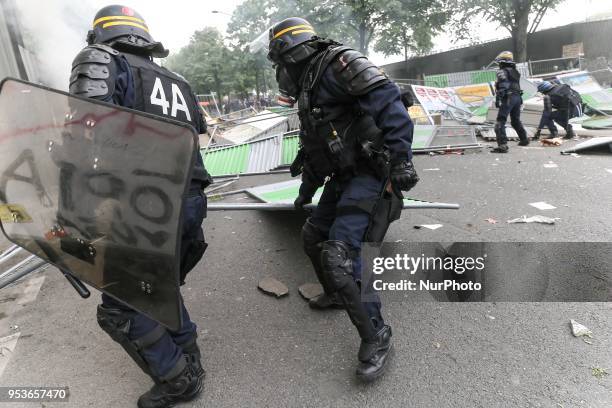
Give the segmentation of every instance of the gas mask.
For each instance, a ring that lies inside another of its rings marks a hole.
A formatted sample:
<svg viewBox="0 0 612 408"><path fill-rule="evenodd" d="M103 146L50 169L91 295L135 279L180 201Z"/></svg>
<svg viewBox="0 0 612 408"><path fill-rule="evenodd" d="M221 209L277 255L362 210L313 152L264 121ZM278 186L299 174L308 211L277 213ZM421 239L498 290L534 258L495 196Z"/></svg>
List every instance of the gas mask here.
<svg viewBox="0 0 612 408"><path fill-rule="evenodd" d="M300 92L299 82L300 76L300 71L297 66L293 64L289 65L276 64L276 79L279 86L279 90L278 101L279 105L292 108L295 104Z"/></svg>

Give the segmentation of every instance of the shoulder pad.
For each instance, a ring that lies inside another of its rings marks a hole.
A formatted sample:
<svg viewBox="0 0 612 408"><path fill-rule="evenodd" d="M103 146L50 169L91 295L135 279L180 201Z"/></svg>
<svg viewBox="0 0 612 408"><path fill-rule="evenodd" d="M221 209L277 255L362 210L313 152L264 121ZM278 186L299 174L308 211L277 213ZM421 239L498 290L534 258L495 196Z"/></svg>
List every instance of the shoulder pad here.
<svg viewBox="0 0 612 408"><path fill-rule="evenodd" d="M349 94L357 96L366 94L372 90L389 82L389 80L385 74L362 54L355 50L349 49L338 56L332 63L332 68L336 78L347 91Z"/></svg>
<svg viewBox="0 0 612 408"><path fill-rule="evenodd" d="M86 47L80 51L73 61L69 87L70 93L81 96L101 98L114 93L114 72L113 55L118 55L119 53L110 47L102 44L97 44Z"/></svg>
<svg viewBox="0 0 612 408"><path fill-rule="evenodd" d="M112 55L119 55L120 53L119 51L108 45L104 44L93 44L86 47L89 48L95 48L108 53Z"/></svg>

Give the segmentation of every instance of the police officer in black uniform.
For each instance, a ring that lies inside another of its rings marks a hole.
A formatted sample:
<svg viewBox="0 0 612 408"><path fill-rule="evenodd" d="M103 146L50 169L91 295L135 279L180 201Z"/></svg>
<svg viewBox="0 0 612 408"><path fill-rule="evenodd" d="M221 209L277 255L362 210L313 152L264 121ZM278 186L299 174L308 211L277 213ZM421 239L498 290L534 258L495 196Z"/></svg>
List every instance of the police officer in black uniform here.
<svg viewBox="0 0 612 408"><path fill-rule="evenodd" d="M511 125L516 132L520 140L518 144L521 146L526 146L530 143L520 118L522 102L522 91L520 87L520 74L516 68L512 52L508 51L504 51L497 56L495 60L499 66L497 73L497 79L495 84L496 96L495 105L499 110L495 127L496 138L498 146L491 151L498 153L508 153L506 129L506 122L509 114L511 119Z"/></svg>
<svg viewBox="0 0 612 408"><path fill-rule="evenodd" d="M399 88L362 54L331 40L319 38L309 22L301 18L287 18L270 29L269 58L275 65L280 94L279 102L290 107L298 101L301 126L300 138L301 147L292 169L293 176L302 175L302 182L295 205L299 208L310 202L318 187L325 186L317 207L303 227L302 234L305 250L325 291L323 295L311 301L313 308L341 307L346 309L361 338L357 376L364 381L374 380L384 372L391 349L391 327L384 322L378 297L361 300L361 244L365 241L382 241L390 222L398 218L402 208L401 190L410 190L419 180L411 161L412 122L402 102Z"/></svg>
<svg viewBox="0 0 612 408"><path fill-rule="evenodd" d="M563 139L572 139L575 135L572 124L568 122L571 118L582 116L582 101L579 93L566 84L554 84L548 81L543 81L538 86L538 91L544 95L543 101L544 105L544 110L539 125L533 139L538 139L541 134L541 130L546 126L549 130L552 138L558 137L558 132L555 122L565 129L566 133Z"/></svg>
<svg viewBox="0 0 612 408"><path fill-rule="evenodd" d="M190 124L200 133L206 132L206 125L192 90L184 79L153 63L153 57L163 58L169 54L161 43L154 41L143 18L131 8L117 5L103 7L95 16L92 29L87 36L88 46L79 52L73 62L69 88L72 94L96 99ZM140 408L168 407L177 402L191 400L200 394L205 373L200 362L200 351L196 342L197 330L183 303L182 310L182 327L176 332L164 328L160 324L103 293L102 304L98 306L97 318L101 328L123 347L134 360L154 381L155 385L137 400ZM181 282L202 257L206 246L201 225L206 213L206 198L202 190L211 182L197 147L193 152L196 163L192 172L189 193L184 202L181 243Z"/></svg>

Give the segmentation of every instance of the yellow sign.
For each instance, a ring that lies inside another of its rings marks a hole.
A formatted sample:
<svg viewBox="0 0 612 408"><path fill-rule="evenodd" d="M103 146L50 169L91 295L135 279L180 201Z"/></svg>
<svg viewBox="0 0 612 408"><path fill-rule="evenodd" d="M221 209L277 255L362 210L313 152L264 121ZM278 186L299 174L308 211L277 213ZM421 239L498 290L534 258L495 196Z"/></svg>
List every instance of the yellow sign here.
<svg viewBox="0 0 612 408"><path fill-rule="evenodd" d="M0 207L0 221L3 223L27 223L32 222L32 218L28 214L23 206L15 204L2 204Z"/></svg>
<svg viewBox="0 0 612 408"><path fill-rule="evenodd" d="M492 92L490 86L486 83L481 84L471 85L459 87L454 88L456 94L463 102L467 104L471 104L475 103L482 104L485 97L492 97Z"/></svg>
<svg viewBox="0 0 612 408"><path fill-rule="evenodd" d="M421 105L413 105L408 108L408 112L414 124L423 125L432 125L431 120L424 109Z"/></svg>

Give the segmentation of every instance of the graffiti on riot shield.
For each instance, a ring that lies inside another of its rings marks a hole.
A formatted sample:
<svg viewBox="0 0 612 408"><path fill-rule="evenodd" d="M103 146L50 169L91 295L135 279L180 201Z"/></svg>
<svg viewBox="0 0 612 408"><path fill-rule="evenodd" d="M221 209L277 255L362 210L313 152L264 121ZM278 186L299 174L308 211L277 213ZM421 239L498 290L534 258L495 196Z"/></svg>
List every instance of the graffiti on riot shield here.
<svg viewBox="0 0 612 408"><path fill-rule="evenodd" d="M2 218L2 229L8 239L65 271L171 328L180 328L180 309L178 283L178 251L182 201L189 178L196 135L193 129L185 125L129 110L75 97L64 93L17 80L4 80L0 90L0 204L10 213Z"/></svg>

